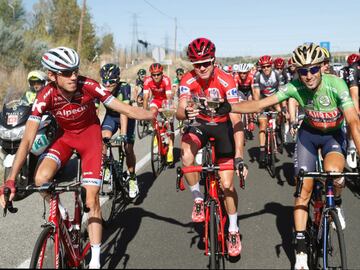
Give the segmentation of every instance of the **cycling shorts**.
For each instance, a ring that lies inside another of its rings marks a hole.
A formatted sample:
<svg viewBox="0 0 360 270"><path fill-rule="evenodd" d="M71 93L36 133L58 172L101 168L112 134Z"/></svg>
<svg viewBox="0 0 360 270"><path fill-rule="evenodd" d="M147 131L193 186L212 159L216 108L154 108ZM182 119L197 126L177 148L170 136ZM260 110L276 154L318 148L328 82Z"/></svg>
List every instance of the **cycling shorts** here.
<svg viewBox="0 0 360 270"><path fill-rule="evenodd" d="M118 130L119 127L120 129L120 117L116 117L109 115L105 115L101 128L103 130L108 130L112 132L112 134L115 134ZM126 138L126 143L130 144L134 144L135 140L135 119L132 119L128 118L128 122Z"/></svg>
<svg viewBox="0 0 360 270"><path fill-rule="evenodd" d="M322 156L325 157L328 153L332 152L336 152L345 156L347 144L346 135L343 129L336 130L330 133L325 133L316 130L303 124L299 130L297 139L295 147L294 159L294 163L295 175L298 175L299 170L302 168L307 171L316 171L316 165L318 149L320 148Z"/></svg>
<svg viewBox="0 0 360 270"><path fill-rule="evenodd" d="M41 157L42 158L49 158L54 160L57 164L59 168L65 165L71 157L73 153L73 149L77 151L81 157L82 175L82 185L88 185L99 186L101 185L102 157L102 139L100 125L98 124L93 124L88 127L79 133L73 133L68 131L64 131Z"/></svg>
<svg viewBox="0 0 360 270"><path fill-rule="evenodd" d="M158 109L162 107L162 101L165 99L153 99L150 103L149 107L151 108L152 107L156 107Z"/></svg>
<svg viewBox="0 0 360 270"><path fill-rule="evenodd" d="M215 153L217 158L234 158L234 151L235 147L234 138L234 134L231 121L222 122L218 122L216 126L210 126L205 124L208 122L201 119L196 120L203 125L195 127L188 126L181 140L188 143L193 142L197 144L198 150L205 146L211 136L215 139Z"/></svg>

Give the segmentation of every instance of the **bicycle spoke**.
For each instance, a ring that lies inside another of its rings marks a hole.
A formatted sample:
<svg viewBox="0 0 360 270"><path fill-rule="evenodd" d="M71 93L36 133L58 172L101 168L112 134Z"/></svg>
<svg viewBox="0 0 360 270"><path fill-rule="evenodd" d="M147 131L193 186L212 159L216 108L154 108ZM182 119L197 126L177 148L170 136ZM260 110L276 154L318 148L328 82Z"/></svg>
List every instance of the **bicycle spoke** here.
<svg viewBox="0 0 360 270"><path fill-rule="evenodd" d="M326 268L331 269L347 269L346 255L344 237L343 233L339 219L335 210L330 210L329 213L330 217L328 219L328 224L327 228L328 228L326 251L324 255L326 258L326 264L327 262Z"/></svg>

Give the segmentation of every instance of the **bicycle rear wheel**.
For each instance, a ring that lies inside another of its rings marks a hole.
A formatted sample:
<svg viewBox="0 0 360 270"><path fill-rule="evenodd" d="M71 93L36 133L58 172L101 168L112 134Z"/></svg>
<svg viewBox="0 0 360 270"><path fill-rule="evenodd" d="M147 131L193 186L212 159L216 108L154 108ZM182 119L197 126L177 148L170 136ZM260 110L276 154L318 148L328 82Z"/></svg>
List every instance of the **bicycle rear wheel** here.
<svg viewBox="0 0 360 270"><path fill-rule="evenodd" d="M53 227L47 225L40 234L34 247L31 259L30 265L30 269L40 269L44 268L45 269L66 268L65 261L65 254L61 242L59 245L59 257L55 252L55 245L54 232Z"/></svg>
<svg viewBox="0 0 360 270"><path fill-rule="evenodd" d="M163 164L164 164L162 155L161 154L159 144L162 142L159 142L155 131L154 131L152 135L151 144L151 162L152 170L154 178L156 178L160 173L163 168Z"/></svg>
<svg viewBox="0 0 360 270"><path fill-rule="evenodd" d="M220 224L219 215L218 217L215 201L211 201L210 204L210 220L209 233L209 237L210 243L209 241L210 251L209 257L210 265L210 269L224 269L225 267L225 259L223 255L222 256L221 244L219 241L219 232L221 231Z"/></svg>
<svg viewBox="0 0 360 270"><path fill-rule="evenodd" d="M318 269L320 268L319 261L319 256L321 252L318 240L317 239L318 231L318 227L314 222L313 217L314 209L313 204L313 200L311 200L309 204L307 227L308 239L308 265L310 269Z"/></svg>
<svg viewBox="0 0 360 270"><path fill-rule="evenodd" d="M265 151L267 151L267 161L266 159L267 165L267 169L271 177L274 178L275 176L275 155L274 151L275 145L274 139L275 140L274 132L270 131L270 134L267 134L266 139L266 146ZM269 150L268 148L269 146Z"/></svg>
<svg viewBox="0 0 360 270"><path fill-rule="evenodd" d="M101 194L103 199L107 200L103 205L101 209L102 214L102 218L105 226L111 222L115 215L116 210L116 206L118 194L118 189L117 187L118 183L117 174L114 169L114 167L113 167L110 172L110 169L107 165L103 170L103 180L100 193ZM105 175L108 174L105 170L109 170L109 175Z"/></svg>
<svg viewBox="0 0 360 270"><path fill-rule="evenodd" d="M149 126L147 122L144 120L138 120L136 126L137 124L137 130L138 138L141 139L145 137L148 133Z"/></svg>
<svg viewBox="0 0 360 270"><path fill-rule="evenodd" d="M345 243L343 232L339 219L337 212L333 209L328 211L330 218L327 219L327 224L326 247L323 251L324 260L325 264L323 268L328 269L347 269L347 261Z"/></svg>

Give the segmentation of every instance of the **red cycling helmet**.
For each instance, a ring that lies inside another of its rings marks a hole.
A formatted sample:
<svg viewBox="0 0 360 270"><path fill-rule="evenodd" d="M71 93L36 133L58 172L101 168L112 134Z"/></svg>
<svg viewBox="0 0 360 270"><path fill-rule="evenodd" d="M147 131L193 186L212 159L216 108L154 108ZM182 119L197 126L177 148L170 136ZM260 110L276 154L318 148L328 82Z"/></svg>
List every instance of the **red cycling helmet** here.
<svg viewBox="0 0 360 270"><path fill-rule="evenodd" d="M359 54L354 54L356 53L349 55L347 59L348 66L349 65L351 65L359 61L360 59L360 58Z"/></svg>
<svg viewBox="0 0 360 270"><path fill-rule="evenodd" d="M284 59L279 57L280 58L276 58L274 61L274 64L275 68L283 69L285 65L285 63Z"/></svg>
<svg viewBox="0 0 360 270"><path fill-rule="evenodd" d="M273 64L272 57L268 55L263 55L265 56L261 56L259 59L258 63L260 66L271 65Z"/></svg>
<svg viewBox="0 0 360 270"><path fill-rule="evenodd" d="M163 71L163 66L159 63L153 63L152 65L151 63L149 70L151 74L153 74L162 73Z"/></svg>
<svg viewBox="0 0 360 270"><path fill-rule="evenodd" d="M215 50L216 50L215 46L209 39L205 38L198 38L194 40L188 45L187 54L188 57L191 62L196 63L207 62L205 61L211 60L215 58Z"/></svg>
<svg viewBox="0 0 360 270"><path fill-rule="evenodd" d="M291 56L288 60L288 66L294 65L293 64Z"/></svg>

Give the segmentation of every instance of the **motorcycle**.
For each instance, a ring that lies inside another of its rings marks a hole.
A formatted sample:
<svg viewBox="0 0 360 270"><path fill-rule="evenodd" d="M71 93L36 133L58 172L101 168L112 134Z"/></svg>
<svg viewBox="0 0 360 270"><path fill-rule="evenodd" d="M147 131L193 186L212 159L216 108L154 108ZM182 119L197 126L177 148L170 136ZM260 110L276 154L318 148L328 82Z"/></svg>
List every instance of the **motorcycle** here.
<svg viewBox="0 0 360 270"><path fill-rule="evenodd" d="M6 96L3 103L3 108L0 114L0 157L3 161L4 175L4 180L7 179L22 138L24 134L26 122L31 113L32 104L30 104L24 99L14 97L14 94L10 95L10 98ZM42 118L39 128L30 153L29 153L25 162L15 180L17 187L25 187L30 184L34 183L34 174L39 156L47 147L55 136L56 134L57 127L55 118L49 114L45 114ZM17 192L14 199L16 201L24 199L26 196L25 192ZM14 93L14 90L12 90L7 92L10 93Z"/></svg>

